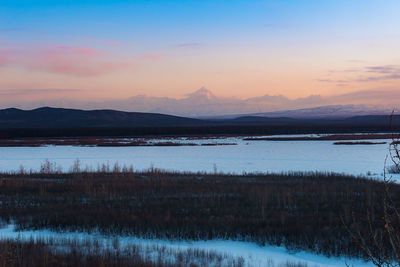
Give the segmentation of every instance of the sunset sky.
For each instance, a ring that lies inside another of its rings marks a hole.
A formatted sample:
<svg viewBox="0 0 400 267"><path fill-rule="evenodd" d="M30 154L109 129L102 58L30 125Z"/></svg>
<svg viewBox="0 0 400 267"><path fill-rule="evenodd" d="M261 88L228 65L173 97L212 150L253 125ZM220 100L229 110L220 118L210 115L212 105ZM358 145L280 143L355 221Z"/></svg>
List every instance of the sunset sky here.
<svg viewBox="0 0 400 267"><path fill-rule="evenodd" d="M0 98L4 101L22 101L48 99L122 99L137 95L181 98L203 86L219 97L247 98L265 95L284 95L292 99L312 95L331 96L366 90L400 90L400 0L279 0L271 1L233 0L228 1L216 0L169 1L67 0L0 0Z"/></svg>

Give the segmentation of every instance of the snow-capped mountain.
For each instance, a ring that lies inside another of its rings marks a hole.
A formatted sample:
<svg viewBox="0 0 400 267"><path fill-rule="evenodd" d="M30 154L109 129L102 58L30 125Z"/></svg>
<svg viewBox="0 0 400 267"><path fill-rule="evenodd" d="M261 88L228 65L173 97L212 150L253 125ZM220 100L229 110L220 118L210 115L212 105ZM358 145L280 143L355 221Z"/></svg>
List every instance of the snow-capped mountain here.
<svg viewBox="0 0 400 267"><path fill-rule="evenodd" d="M312 95L307 97L292 99L282 95L270 95L266 94L262 96L243 99L231 97L218 97L209 90L203 87L195 91L186 95L182 98L160 97L154 97L143 95L134 96L127 99L116 100L92 101L82 101L63 99L43 100L39 102L2 102L0 97L0 108L6 108L15 107L25 109L31 109L46 106L65 108L86 109L109 109L132 112L146 112L167 114L190 117L208 117L235 118L244 114L248 115L270 117L318 118L325 117L345 117L363 115L388 114L394 109L400 106L400 91L362 91L339 95L325 97L318 95Z"/></svg>
<svg viewBox="0 0 400 267"><path fill-rule="evenodd" d="M391 114L392 109L375 106L365 105L330 105L328 106L323 106L312 108L301 109L281 111L262 113L253 114L254 116L271 117L279 117L302 118L343 118L356 116L377 115L384 115Z"/></svg>

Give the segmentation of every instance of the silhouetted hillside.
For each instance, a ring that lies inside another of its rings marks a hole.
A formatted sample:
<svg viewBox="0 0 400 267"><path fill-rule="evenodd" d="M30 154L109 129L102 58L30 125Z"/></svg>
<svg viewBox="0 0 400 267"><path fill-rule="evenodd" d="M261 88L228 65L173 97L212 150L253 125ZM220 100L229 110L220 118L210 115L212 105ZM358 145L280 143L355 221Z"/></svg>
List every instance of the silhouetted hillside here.
<svg viewBox="0 0 400 267"><path fill-rule="evenodd" d="M110 110L94 110L90 111L44 107L27 111L13 108L9 109L0 110L0 128L70 128L93 127L130 127L175 126L197 126L205 124L202 120L152 113L126 112Z"/></svg>
<svg viewBox="0 0 400 267"><path fill-rule="evenodd" d="M249 135L328 133L384 132L391 131L389 115L373 115L343 118L321 118L305 119L285 117L278 117L244 116L234 119L204 120L152 113L126 112L110 110L94 110L90 111L44 107L32 110L8 109L0 110L0 138L29 137L105 136L127 136L160 135L234 135L242 134ZM400 116L393 116L392 126L393 130L398 131L400 127Z"/></svg>

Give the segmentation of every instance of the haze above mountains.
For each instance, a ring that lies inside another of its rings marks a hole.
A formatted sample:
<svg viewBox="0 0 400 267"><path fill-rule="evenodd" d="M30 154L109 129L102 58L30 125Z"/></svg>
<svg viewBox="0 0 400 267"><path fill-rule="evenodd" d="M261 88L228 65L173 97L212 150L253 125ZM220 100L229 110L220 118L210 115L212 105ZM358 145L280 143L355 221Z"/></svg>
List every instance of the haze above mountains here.
<svg viewBox="0 0 400 267"><path fill-rule="evenodd" d="M139 95L126 99L119 100L85 101L62 99L45 100L28 102L0 102L0 108L12 108L32 109L45 106L91 110L96 109L109 109L133 112L145 112L158 113L188 117L217 118L229 119L239 117L245 114L250 114L254 116L279 117L304 118L342 117L389 114L392 110L399 106L400 92L396 90L380 90L360 91L351 93L325 97L318 95L312 95L304 98L290 99L282 95L272 96L267 94L263 96L245 99L217 97L209 90L203 87L198 90L180 99L165 97L154 97L143 95ZM40 93L41 90L27 90L27 93Z"/></svg>

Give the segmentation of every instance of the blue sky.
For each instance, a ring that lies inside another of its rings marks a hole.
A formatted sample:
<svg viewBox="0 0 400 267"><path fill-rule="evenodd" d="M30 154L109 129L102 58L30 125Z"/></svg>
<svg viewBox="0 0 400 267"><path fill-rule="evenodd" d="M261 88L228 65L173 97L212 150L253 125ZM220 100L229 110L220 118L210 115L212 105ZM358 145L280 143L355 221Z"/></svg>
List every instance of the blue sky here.
<svg viewBox="0 0 400 267"><path fill-rule="evenodd" d="M180 96L204 85L220 95L246 97L269 93L275 95L283 94L293 98L314 94L333 95L338 89L341 93L385 87L398 88L397 79L380 80L380 84L356 82L368 76L368 71L362 71L371 66L398 66L400 58L396 48L400 43L399 19L400 1L358 0L349 1L339 0L225 1L208 0L196 1L71 1L15 0L0 2L0 61L0 78L6 78L0 84L0 90L6 90L60 88L85 89L88 94L98 89L102 91L103 96L122 97L139 94ZM82 65L78 70L73 70L72 64ZM22 75L27 78L25 83L17 78ZM60 55L65 49L69 49L65 55ZM349 75L350 70L354 70L353 76ZM72 57L76 63L69 62ZM320 82L330 80L334 82Z"/></svg>

